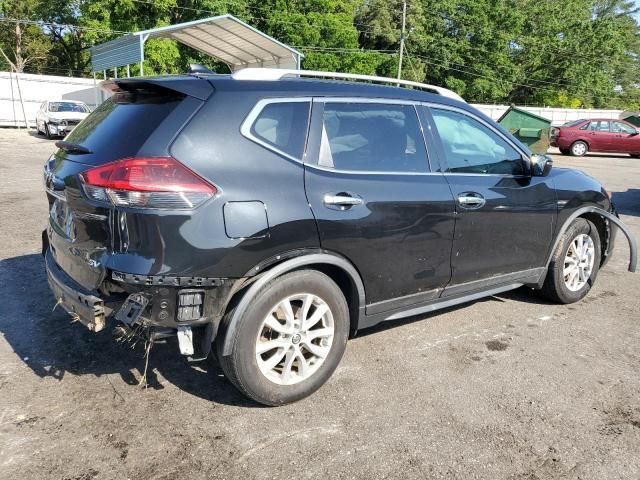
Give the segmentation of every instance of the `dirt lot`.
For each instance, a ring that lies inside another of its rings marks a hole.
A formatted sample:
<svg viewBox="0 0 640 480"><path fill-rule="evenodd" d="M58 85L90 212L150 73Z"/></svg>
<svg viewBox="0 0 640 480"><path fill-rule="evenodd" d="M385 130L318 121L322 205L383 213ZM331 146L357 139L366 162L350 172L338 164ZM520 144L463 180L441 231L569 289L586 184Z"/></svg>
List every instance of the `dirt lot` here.
<svg viewBox="0 0 640 480"><path fill-rule="evenodd" d="M51 142L17 130L0 130L0 336L0 479L103 479L324 478L595 479L640 479L640 275L627 273L628 250L621 237L611 263L600 274L597 285L583 302L570 306L551 305L525 289L430 316L364 332L349 343L344 359L330 382L309 399L282 408L262 408L241 397L212 364L189 365L180 358L174 343L153 348L149 389L137 386L144 365L142 347L134 349L113 342L109 331L93 334L74 323L61 310L51 311L54 301L47 287L39 248L47 213L40 168L53 149ZM626 220L640 239L640 161L625 157L614 158L592 155L582 160L556 157L557 165L582 168L601 180L612 193Z"/></svg>

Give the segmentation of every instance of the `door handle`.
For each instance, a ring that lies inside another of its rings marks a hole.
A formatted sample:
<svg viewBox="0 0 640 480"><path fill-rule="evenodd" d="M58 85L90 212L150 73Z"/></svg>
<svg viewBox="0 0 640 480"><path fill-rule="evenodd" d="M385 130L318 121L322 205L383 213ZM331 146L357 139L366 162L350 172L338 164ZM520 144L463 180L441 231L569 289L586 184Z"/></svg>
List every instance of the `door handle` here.
<svg viewBox="0 0 640 480"><path fill-rule="evenodd" d="M466 192L458 195L457 199L460 206L467 209L478 209L483 207L486 203L486 201L482 195L478 193L474 192Z"/></svg>
<svg viewBox="0 0 640 480"><path fill-rule="evenodd" d="M357 205L361 205L364 203L363 199L357 196L343 192L334 194L330 193L325 194L323 199L324 205L331 207L339 207L342 209L346 209Z"/></svg>

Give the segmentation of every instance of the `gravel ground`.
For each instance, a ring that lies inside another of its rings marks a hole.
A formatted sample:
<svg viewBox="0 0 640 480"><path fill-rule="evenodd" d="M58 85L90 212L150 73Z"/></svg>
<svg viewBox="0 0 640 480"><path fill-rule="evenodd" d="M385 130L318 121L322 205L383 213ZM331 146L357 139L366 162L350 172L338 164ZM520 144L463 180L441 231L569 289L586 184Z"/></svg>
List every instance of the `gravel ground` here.
<svg viewBox="0 0 640 480"><path fill-rule="evenodd" d="M182 360L174 343L154 346L151 357L148 389L137 386L145 363L141 346L134 349L114 342L109 331L92 334L53 307L38 249L48 210L41 183L41 166L54 147L51 142L19 130L0 130L0 300L4 306L0 318L0 479L101 479L330 478L589 479L640 479L640 275L627 273L628 249L621 236L613 259L601 273L596 286L584 301L570 306L552 305L525 289L417 319L366 331L350 342L340 367L326 386L305 401L278 408L262 408L239 395L212 363L191 365ZM557 165L578 167L594 175L612 192L624 218L640 239L640 160L591 155L581 160L556 156Z"/></svg>

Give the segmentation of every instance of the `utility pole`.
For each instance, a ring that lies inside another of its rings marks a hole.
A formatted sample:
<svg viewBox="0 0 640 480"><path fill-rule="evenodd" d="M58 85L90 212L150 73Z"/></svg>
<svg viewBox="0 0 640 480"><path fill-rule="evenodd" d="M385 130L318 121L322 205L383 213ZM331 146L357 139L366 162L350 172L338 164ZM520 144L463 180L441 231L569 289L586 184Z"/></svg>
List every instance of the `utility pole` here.
<svg viewBox="0 0 640 480"><path fill-rule="evenodd" d="M399 62L398 66L397 79L401 79L401 75L403 59L404 44L405 40L406 20L407 4L406 0L403 0L402 24L400 41Z"/></svg>

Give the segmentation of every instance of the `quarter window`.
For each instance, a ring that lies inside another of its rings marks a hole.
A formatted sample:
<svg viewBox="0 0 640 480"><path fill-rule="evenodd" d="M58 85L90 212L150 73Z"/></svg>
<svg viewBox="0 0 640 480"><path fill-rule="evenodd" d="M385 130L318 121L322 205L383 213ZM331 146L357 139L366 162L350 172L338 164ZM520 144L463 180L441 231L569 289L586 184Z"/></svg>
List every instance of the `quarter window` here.
<svg viewBox="0 0 640 480"><path fill-rule="evenodd" d="M275 102L266 104L256 118L251 127L251 134L258 139L291 156L299 159L303 156L309 113L310 101L303 102Z"/></svg>
<svg viewBox="0 0 640 480"><path fill-rule="evenodd" d="M468 116L457 112L433 109L432 114L436 128L442 144L449 172L483 174L500 174L523 175L525 171L525 165L520 153L495 132L479 122Z"/></svg>
<svg viewBox="0 0 640 480"><path fill-rule="evenodd" d="M428 172L428 165L426 151L415 108L410 105L401 105L366 103L335 103L327 102L324 107L319 166L353 171L398 172Z"/></svg>

